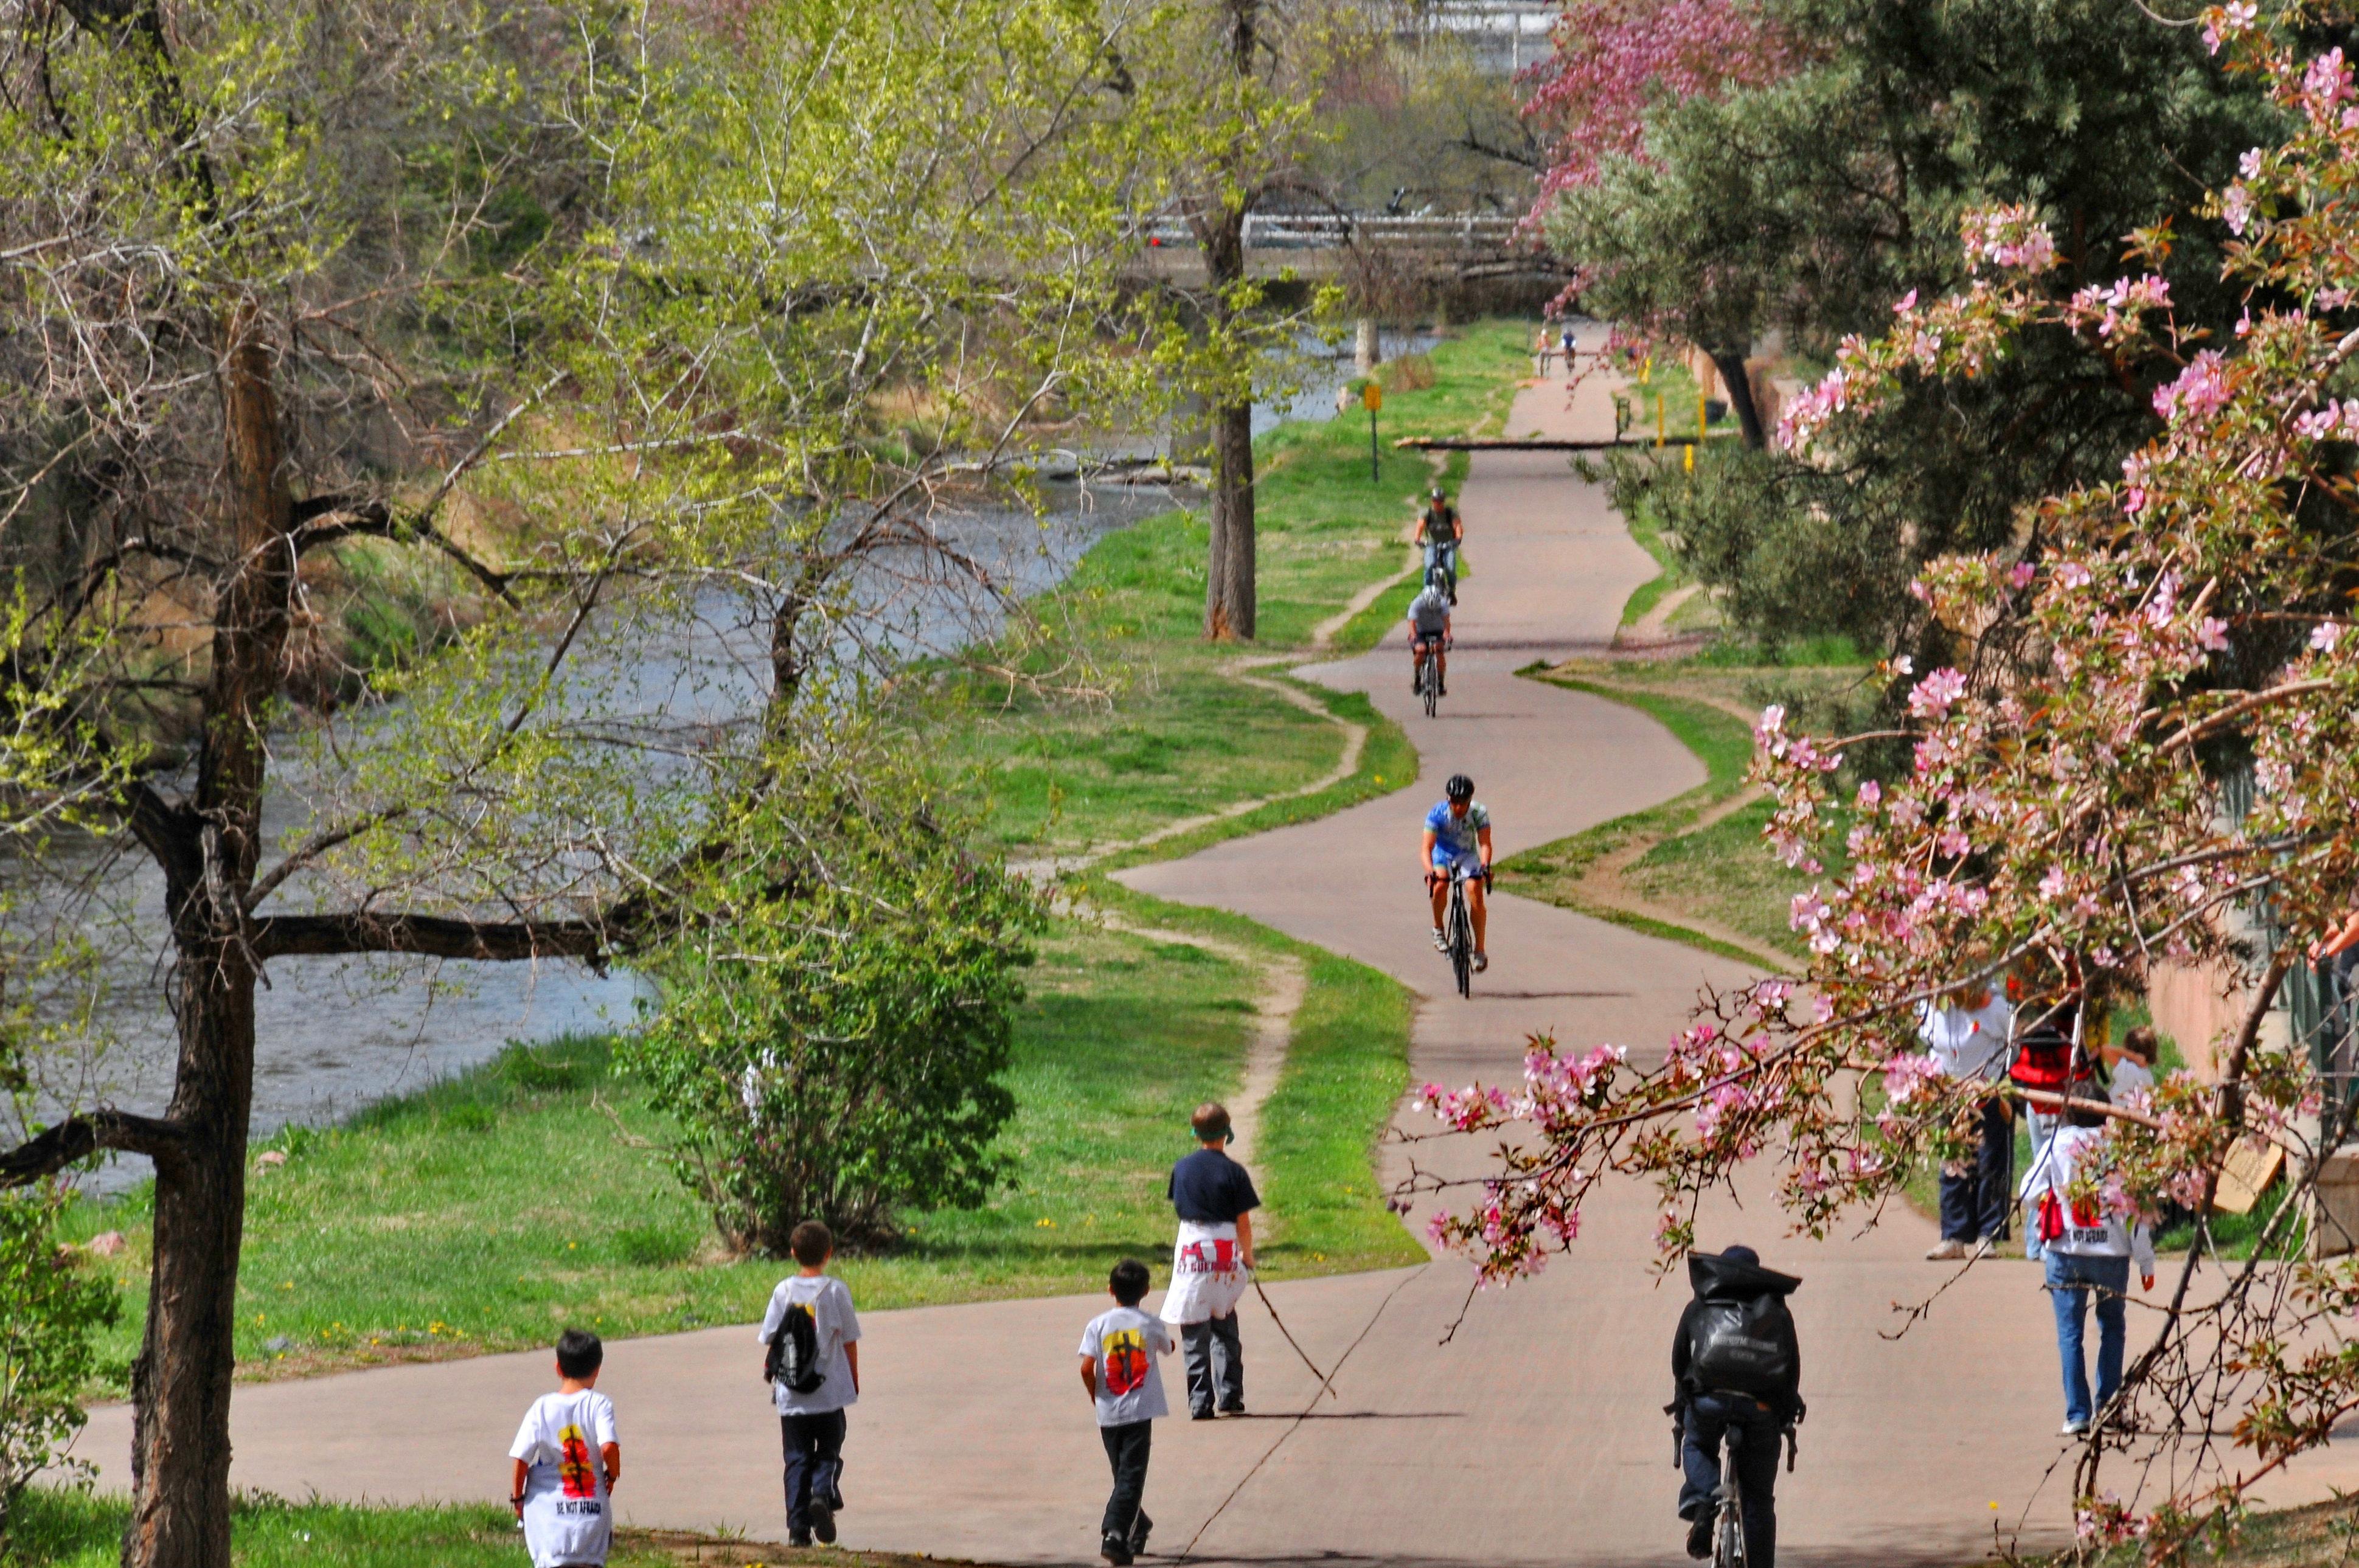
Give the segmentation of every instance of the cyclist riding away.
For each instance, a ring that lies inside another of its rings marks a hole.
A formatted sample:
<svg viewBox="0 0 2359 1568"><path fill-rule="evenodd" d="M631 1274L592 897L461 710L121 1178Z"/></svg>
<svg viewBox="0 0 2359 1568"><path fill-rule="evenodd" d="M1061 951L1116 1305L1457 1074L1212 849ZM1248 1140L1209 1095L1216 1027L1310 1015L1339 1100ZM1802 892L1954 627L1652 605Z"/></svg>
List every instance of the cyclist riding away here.
<svg viewBox="0 0 2359 1568"><path fill-rule="evenodd" d="M1413 658L1412 692L1420 692L1422 668L1429 655L1433 659L1437 694L1446 694L1446 655L1450 638L1451 607L1443 574L1439 568L1428 572L1425 588L1411 602L1407 614Z"/></svg>
<svg viewBox="0 0 2359 1568"><path fill-rule="evenodd" d="M1445 785L1445 800L1432 807L1424 822L1420 863L1429 882L1436 951L1448 953L1449 941L1443 927L1452 870L1466 877L1466 892L1473 935L1473 968L1478 973L1486 969L1486 892L1493 855L1492 823L1486 808L1473 799L1473 783L1468 776L1453 775Z"/></svg>
<svg viewBox="0 0 2359 1568"><path fill-rule="evenodd" d="M1442 487L1438 483L1430 487L1428 506L1420 519L1419 537L1424 550L1424 571L1429 577L1439 567L1446 572L1448 598L1454 606L1456 600L1459 548L1463 537L1463 524L1458 510L1451 505Z"/></svg>
<svg viewBox="0 0 2359 1568"><path fill-rule="evenodd" d="M1794 1323L1785 1300L1802 1281L1765 1269L1752 1247L1734 1245L1720 1254L1691 1253L1688 1260L1693 1296L1681 1315L1672 1349L1675 1398L1669 1409L1679 1428L1682 1481L1677 1511L1689 1523L1688 1555L1700 1561L1711 1554L1720 1486L1722 1439L1734 1428L1738 1437L1733 1465L1740 1496L1745 1568L1774 1568L1776 1532L1774 1493L1781 1434L1788 1444L1807 1410L1799 1394L1799 1357Z"/></svg>

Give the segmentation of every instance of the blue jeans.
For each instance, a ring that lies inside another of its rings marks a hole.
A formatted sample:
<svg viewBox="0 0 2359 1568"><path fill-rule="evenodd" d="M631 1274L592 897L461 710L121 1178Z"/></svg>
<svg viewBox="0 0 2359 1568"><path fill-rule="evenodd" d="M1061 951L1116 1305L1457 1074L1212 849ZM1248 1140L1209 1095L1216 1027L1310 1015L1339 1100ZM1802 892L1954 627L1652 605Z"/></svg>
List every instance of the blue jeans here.
<svg viewBox="0 0 2359 1568"><path fill-rule="evenodd" d="M816 1414L782 1415L780 1419L784 1456L784 1491L790 1536L809 1540L812 1526L810 1508L815 1501L839 1509L843 1507L840 1483L842 1466L842 1451L849 1423L843 1410Z"/></svg>
<svg viewBox="0 0 2359 1568"><path fill-rule="evenodd" d="M2068 1421L2086 1424L2118 1388L2122 1378L2125 1335L2125 1295L2129 1280L2130 1258L2119 1257L2087 1257L2062 1253L2050 1249L2045 1255L2046 1281L2055 1316ZM2095 1399L2093 1405L2085 1366L2084 1324L2088 1298L2095 1290L2099 1344Z"/></svg>
<svg viewBox="0 0 2359 1568"><path fill-rule="evenodd" d="M2004 1098L1995 1095L1984 1103L1979 1114L1980 1141L1974 1160L1958 1174L1943 1170L1940 1178L1940 1226L1942 1237L1973 1247L1980 1241L2003 1239L2006 1234L2012 1194L2013 1126Z"/></svg>
<svg viewBox="0 0 2359 1568"><path fill-rule="evenodd" d="M1716 1508L1720 1478L1720 1445L1723 1433L1733 1426L1742 1429L1734 1460L1742 1494L1742 1512L1747 1568L1774 1568L1776 1529L1774 1496L1780 1446L1780 1428L1761 1402L1740 1396L1707 1394L1691 1397L1686 1404L1680 1457L1683 1475L1678 1509L1680 1518L1690 1521Z"/></svg>
<svg viewBox="0 0 2359 1568"><path fill-rule="evenodd" d="M1423 573L1429 576L1436 564L1441 564L1445 568L1449 593L1454 600L1457 584L1457 548L1454 542L1440 542L1429 541L1425 544Z"/></svg>

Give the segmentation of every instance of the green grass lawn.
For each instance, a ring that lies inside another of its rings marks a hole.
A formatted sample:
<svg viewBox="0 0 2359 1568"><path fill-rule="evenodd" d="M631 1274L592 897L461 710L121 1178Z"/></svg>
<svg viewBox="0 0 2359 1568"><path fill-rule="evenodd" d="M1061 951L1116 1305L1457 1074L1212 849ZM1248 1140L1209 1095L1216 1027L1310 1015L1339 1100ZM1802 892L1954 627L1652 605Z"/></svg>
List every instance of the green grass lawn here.
<svg viewBox="0 0 2359 1568"><path fill-rule="evenodd" d="M1340 747L1333 725L1230 677L1240 661L1302 646L1362 588L1398 572L1408 558L1401 538L1435 469L1424 455L1390 445L1398 435L1465 432L1499 420L1527 363L1516 322L1473 324L1431 352L1436 385L1386 398L1379 482L1370 482L1364 414L1284 424L1257 442L1257 641L1210 646L1201 637L1208 533L1205 517L1190 510L1153 517L1097 544L1060 591L1060 612L1072 637L1115 685L1108 702L1078 701L953 675L909 685L908 715L950 762L974 769L987 794L986 840L1017 856L1077 855L1239 800L1285 792L1332 768ZM1392 629L1411 590L1406 583L1357 617L1334 642L1339 653L1364 647ZM1375 723L1363 700L1312 691L1322 703ZM1335 810L1358 796L1335 796L1320 809ZM1463 475L1462 453L1448 470Z"/></svg>
<svg viewBox="0 0 2359 1568"><path fill-rule="evenodd" d="M618 1338L754 1318L780 1266L719 1256L707 1218L652 1147L666 1130L638 1084L612 1072L603 1039L515 1049L474 1073L372 1108L332 1130L289 1129L272 1142L286 1163L255 1167L236 1323L241 1370L261 1377L538 1345L571 1323ZM1407 559L1397 539L1432 467L1422 457L1384 447L1382 484L1369 484L1364 426L1349 418L1280 427L1261 443L1261 647L1209 647L1199 637L1204 539L1201 518L1176 512L1110 536L1087 555L1061 600L1099 662L1129 674L1110 702L985 702L954 677L908 683L910 710L945 761L970 766L986 788L988 847L1059 854L1133 836L1226 803L1299 789L1334 766L1341 742L1335 725L1229 677L1234 661L1310 640L1311 628ZM983 1210L913 1215L906 1242L886 1256L841 1258L839 1269L866 1309L1101 1289L1106 1268L1125 1254L1160 1260L1170 1243L1163 1173L1187 1145L1187 1110L1239 1084L1259 973L1199 949L1065 922L1042 945L1008 1078L1019 1108L1003 1138L1014 1176ZM1234 919L1163 906L1098 881L1093 890L1112 905L1304 962L1310 984L1257 1162L1270 1205L1264 1266L1276 1278L1421 1259L1375 1190L1373 1147L1408 1079L1408 993L1383 975ZM1386 399L1386 436L1472 430L1497 421L1527 363L1515 323L1478 323L1434 350L1435 386ZM1354 775L1313 796L1284 800L1124 857L1184 854L1213 840L1300 820L1397 787L1416 768L1414 749L1360 697L1304 688L1332 712L1370 727ZM111 1383L120 1388L142 1329L151 1208L140 1192L70 1212L70 1238L119 1228L129 1245L104 1267L123 1288L128 1309L105 1345ZM1363 615L1341 642L1388 629Z"/></svg>
<svg viewBox="0 0 2359 1568"><path fill-rule="evenodd" d="M782 1269L776 1262L718 1257L706 1216L645 1141L666 1130L637 1083L612 1073L603 1038L513 1049L487 1066L416 1094L380 1104L334 1130L291 1130L271 1143L288 1159L251 1181L237 1324L238 1356L249 1373L308 1372L375 1361L535 1346L571 1323L618 1337L756 1318ZM1163 1174L1188 1145L1186 1116L1195 1104L1232 1093L1239 1080L1259 980L1245 967L1203 951L1067 923L1045 941L1018 1022L1009 1080L1019 1109L1001 1138L1016 1176L983 1210L916 1215L906 1245L888 1256L838 1260L863 1308L1096 1290L1120 1256L1161 1259L1170 1244ZM145 1190L111 1203L83 1202L67 1216L70 1237L119 1227L130 1245L103 1266L122 1283L127 1311L104 1345L112 1380L120 1386L144 1313L150 1209Z"/></svg>
<svg viewBox="0 0 2359 1568"><path fill-rule="evenodd" d="M516 1568L527 1560L512 1513L499 1506L373 1507L241 1497L234 1503L232 1551L236 1568ZM14 1568L111 1568L120 1561L120 1537L129 1512L126 1499L36 1487L24 1494L0 1561ZM786 1553L775 1544L625 1529L618 1530L609 1568L675 1568L692 1563L724 1568L777 1562ZM917 1568L925 1559L816 1547L794 1552L794 1561L816 1568Z"/></svg>

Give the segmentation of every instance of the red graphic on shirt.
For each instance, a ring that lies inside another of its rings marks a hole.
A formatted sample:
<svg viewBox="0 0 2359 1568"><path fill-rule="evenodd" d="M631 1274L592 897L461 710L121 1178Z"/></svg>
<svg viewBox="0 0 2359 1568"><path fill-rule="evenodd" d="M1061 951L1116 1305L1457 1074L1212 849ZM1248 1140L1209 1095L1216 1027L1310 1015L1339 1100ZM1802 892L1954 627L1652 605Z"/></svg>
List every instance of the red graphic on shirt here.
<svg viewBox="0 0 2359 1568"><path fill-rule="evenodd" d="M580 1426L569 1422L560 1432L560 1455L559 1468L563 1496L569 1498L593 1498L597 1497L597 1483L591 1451Z"/></svg>
<svg viewBox="0 0 2359 1568"><path fill-rule="evenodd" d="M1143 1387L1148 1379L1151 1366L1141 1330L1135 1328L1110 1331L1103 1339L1104 1388L1109 1395L1118 1397L1129 1394Z"/></svg>
<svg viewBox="0 0 2359 1568"><path fill-rule="evenodd" d="M1208 1243L1201 1241L1189 1243L1180 1252L1179 1265L1184 1271L1191 1272L1232 1273L1236 1269L1235 1241L1232 1238L1217 1238L1209 1243L1213 1251L1211 1259L1207 1258L1205 1251Z"/></svg>

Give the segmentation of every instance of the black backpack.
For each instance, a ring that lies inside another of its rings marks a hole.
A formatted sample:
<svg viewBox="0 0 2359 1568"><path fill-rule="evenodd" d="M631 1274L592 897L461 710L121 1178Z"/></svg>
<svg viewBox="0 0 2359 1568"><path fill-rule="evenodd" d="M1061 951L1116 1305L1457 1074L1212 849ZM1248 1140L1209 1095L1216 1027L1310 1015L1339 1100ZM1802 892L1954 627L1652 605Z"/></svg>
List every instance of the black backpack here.
<svg viewBox="0 0 2359 1568"><path fill-rule="evenodd" d="M814 1315L807 1304L789 1304L779 1326L766 1345L764 1371L765 1382L783 1385L791 1392L807 1395L820 1390L826 1379L826 1369L821 1363L820 1342Z"/></svg>
<svg viewBox="0 0 2359 1568"><path fill-rule="evenodd" d="M1799 1381L1797 1339L1791 1316L1781 1295L1767 1293L1744 1300L1709 1300L1696 1304L1690 1322L1689 1375L1699 1391L1730 1391L1768 1399L1793 1393Z"/></svg>

